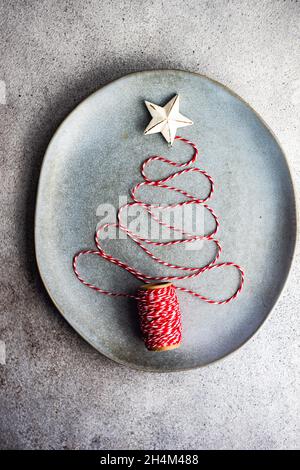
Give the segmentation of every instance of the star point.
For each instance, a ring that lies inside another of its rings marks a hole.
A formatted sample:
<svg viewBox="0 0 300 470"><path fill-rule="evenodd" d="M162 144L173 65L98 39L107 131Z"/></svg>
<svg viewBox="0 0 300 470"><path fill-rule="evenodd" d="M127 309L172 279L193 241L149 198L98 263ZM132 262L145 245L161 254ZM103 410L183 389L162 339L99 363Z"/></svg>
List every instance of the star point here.
<svg viewBox="0 0 300 470"><path fill-rule="evenodd" d="M145 135L157 133L161 133L168 143L172 145L176 136L177 128L182 127L188 126L194 124L191 120L184 116L179 112L179 95L175 95L166 105L162 107L148 101L145 101L145 104L152 118L150 122L146 128L144 132Z"/></svg>

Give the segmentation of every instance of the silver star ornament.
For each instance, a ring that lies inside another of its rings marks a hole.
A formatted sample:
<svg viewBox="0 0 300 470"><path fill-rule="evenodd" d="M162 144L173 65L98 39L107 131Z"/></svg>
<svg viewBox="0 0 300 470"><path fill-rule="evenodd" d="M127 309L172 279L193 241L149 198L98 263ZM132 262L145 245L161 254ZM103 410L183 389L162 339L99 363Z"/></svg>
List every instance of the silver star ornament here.
<svg viewBox="0 0 300 470"><path fill-rule="evenodd" d="M179 112L179 95L175 95L164 107L159 106L151 102L145 101L145 104L152 117L152 119L146 128L144 132L145 135L157 133L161 133L168 143L172 145L176 136L177 128L188 126L194 124L191 120L184 116Z"/></svg>

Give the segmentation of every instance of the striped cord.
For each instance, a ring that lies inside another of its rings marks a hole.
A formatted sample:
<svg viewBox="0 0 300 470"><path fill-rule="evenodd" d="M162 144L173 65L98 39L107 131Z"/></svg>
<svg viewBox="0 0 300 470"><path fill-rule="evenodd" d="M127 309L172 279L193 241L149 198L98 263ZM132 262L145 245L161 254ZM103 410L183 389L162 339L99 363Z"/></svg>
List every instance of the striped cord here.
<svg viewBox="0 0 300 470"><path fill-rule="evenodd" d="M93 255L98 256L116 265L130 273L142 282L147 283L193 279L209 271L226 267L236 268L239 272L239 285L231 296L222 300L214 300L190 289L176 285L176 289L190 294L209 304L221 305L226 304L235 299L242 290L244 283L244 271L238 264L231 262L217 263L222 250L220 243L215 237L220 225L217 215L207 203L214 192L214 182L212 178L205 170L190 166L196 162L198 155L198 150L195 144L179 135L174 138L189 145L193 148L193 155L187 162L177 163L162 156L152 156L146 159L141 166L141 173L143 180L132 189L131 196L133 201L122 206L118 211L116 223L108 223L98 227L95 236L96 249L81 250L73 257L73 270L79 281L86 286L102 294L114 297L125 297L139 300L139 295L105 290L86 281L78 271L78 262L79 258L86 255ZM115 227L127 234L148 256L161 265L184 272L180 275L166 276L151 276L145 274L107 253L101 245L101 233L110 227ZM195 235L161 221L154 213L155 209L163 210L187 205L192 203L201 205L210 212L215 222L215 227L211 233L206 235ZM173 264L163 260L150 251L149 246L168 246L189 243L197 240L204 240L213 242L217 248L214 258L206 265L201 267L190 267ZM184 237L165 242L161 241L154 241L140 236L129 229L124 222L122 217L124 210L134 206L141 207L159 224L168 228L174 232L178 232ZM210 183L208 194L205 198L199 198L178 187L167 184L176 177L192 172L201 173ZM150 204L139 199L138 192L143 186L152 186L169 190L180 194L185 197L184 201L168 205ZM146 173L146 169L153 161L159 161L181 169L165 178L154 180L149 178Z"/></svg>

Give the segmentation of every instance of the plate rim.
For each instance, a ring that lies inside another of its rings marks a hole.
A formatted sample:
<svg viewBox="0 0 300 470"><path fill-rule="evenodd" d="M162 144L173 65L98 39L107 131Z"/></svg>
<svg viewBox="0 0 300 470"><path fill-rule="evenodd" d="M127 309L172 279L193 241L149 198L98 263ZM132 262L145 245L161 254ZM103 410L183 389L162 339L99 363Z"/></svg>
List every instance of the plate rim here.
<svg viewBox="0 0 300 470"><path fill-rule="evenodd" d="M217 363L237 352L247 343L252 340L270 317L278 302L288 282L294 264L296 248L299 242L299 236L298 229L299 223L297 191L293 173L285 152L279 140L272 130L262 117L247 101L226 85L204 74L192 71L181 69L150 69L132 72L107 82L82 100L62 121L58 126L49 141L43 157L40 169L35 201L34 224L34 250L36 263L40 277L48 295L55 307L69 325L90 345L102 355L120 365L128 367L135 370L154 373L174 373L188 371L203 368ZM59 306L51 293L39 262L38 256L37 242L39 201L41 198L41 181L46 159L52 143L55 139L61 128L70 117L74 113L89 100L91 99L104 88L108 87L131 76L144 74L155 73L176 72L195 75L212 83L222 88L231 95L241 101L248 109L252 111L259 120L268 131L276 143L282 153L291 183L295 213L294 216L292 250L290 262L287 273L281 287L277 293L273 305L263 320L249 337L244 340L241 344L231 351L214 360L203 364L175 369L156 369L152 366L142 366L115 357L111 354L102 350L96 345L92 339L86 337L79 327L72 324L66 317L63 308Z"/></svg>

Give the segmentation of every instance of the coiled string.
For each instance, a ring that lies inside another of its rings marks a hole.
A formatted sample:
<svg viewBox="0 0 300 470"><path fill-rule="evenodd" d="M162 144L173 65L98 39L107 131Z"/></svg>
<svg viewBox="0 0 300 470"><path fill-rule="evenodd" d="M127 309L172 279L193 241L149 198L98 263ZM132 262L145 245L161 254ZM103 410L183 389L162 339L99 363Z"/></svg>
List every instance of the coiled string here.
<svg viewBox="0 0 300 470"><path fill-rule="evenodd" d="M170 350L180 345L182 336L182 328L180 307L175 287L171 283L158 285L150 285L142 287L138 290L138 310L141 329L146 347L152 351Z"/></svg>
<svg viewBox="0 0 300 470"><path fill-rule="evenodd" d="M162 330L159 326L163 313L173 309L180 316L179 308L174 308L173 288L188 293L208 303L218 305L227 304L238 296L244 286L244 271L238 264L231 262L217 263L222 250L220 243L215 237L220 226L218 218L215 212L207 203L214 191L214 183L212 178L205 170L190 166L196 162L198 155L198 150L195 144L181 136L176 136L177 139L191 146L194 150L193 155L187 162L177 163L162 156L153 156L146 159L141 166L141 174L144 180L136 185L131 192L132 201L120 207L117 216L117 223L109 223L99 226L95 234L95 241L96 249L82 250L73 257L73 270L80 282L90 288L102 294L114 297L125 297L138 300L140 318L146 318L151 310L151 321L146 323L141 319L141 325L147 347L152 345L147 344L147 338L154 337L151 332L160 330L162 335ZM146 290L139 289L136 295L132 294L105 290L86 281L80 274L77 266L79 258L86 255L96 255L122 268L144 283L167 282L196 278L207 271L227 267L234 267L239 271L240 277L239 284L235 292L228 298L221 300L214 300L190 289L180 286L172 286L172 288L157 289L156 294L145 294ZM101 233L110 227L115 227L127 234L148 256L161 265L183 272L181 275L165 276L150 276L145 274L107 253L101 245ZM206 235L196 235L190 234L179 228L161 221L154 213L154 209L164 210L184 206L190 204L199 204L209 211L215 222L215 227L211 233ZM214 243L216 247L216 252L213 258L207 265L199 267L190 267L178 265L165 261L157 256L150 250L148 246L168 246L189 243L197 240L206 240ZM154 241L140 236L129 229L123 221L123 211L134 206L141 207L159 224L168 228L174 232L179 233L183 237L169 241ZM203 199L191 194L184 190L168 184L171 180L179 176L191 172L197 172L203 175L210 182L210 188L207 196ZM144 202L136 195L143 186L149 186L166 189L183 195L185 199L181 202L167 205L151 204ZM181 169L165 178L154 180L149 178L146 173L146 169L153 161L159 161ZM172 316L168 327L180 324ZM171 338L172 333L168 330ZM155 345L159 344L156 339ZM173 332L177 328L173 327ZM172 308L168 307L172 304Z"/></svg>

